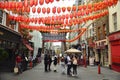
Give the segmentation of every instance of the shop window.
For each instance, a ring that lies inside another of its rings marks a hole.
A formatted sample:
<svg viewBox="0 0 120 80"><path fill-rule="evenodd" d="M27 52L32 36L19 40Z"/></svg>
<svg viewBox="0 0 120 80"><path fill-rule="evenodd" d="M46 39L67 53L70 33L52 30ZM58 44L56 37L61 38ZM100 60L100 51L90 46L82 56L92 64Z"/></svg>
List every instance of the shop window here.
<svg viewBox="0 0 120 80"><path fill-rule="evenodd" d="M106 26L107 25L103 24L103 38L107 37L106 36Z"/></svg>
<svg viewBox="0 0 120 80"><path fill-rule="evenodd" d="M113 16L113 20L114 30L117 31L117 13L115 13L111 16Z"/></svg>
<svg viewBox="0 0 120 80"><path fill-rule="evenodd" d="M0 22L2 25L3 16L3 12L4 11L0 10Z"/></svg>

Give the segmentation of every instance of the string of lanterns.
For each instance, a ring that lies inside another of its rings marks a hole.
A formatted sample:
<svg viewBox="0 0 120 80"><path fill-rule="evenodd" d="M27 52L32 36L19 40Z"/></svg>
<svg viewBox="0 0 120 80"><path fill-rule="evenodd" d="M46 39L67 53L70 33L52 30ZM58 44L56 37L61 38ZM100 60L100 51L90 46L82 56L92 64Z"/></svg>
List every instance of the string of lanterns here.
<svg viewBox="0 0 120 80"><path fill-rule="evenodd" d="M41 7L36 8L35 6L39 5L38 4L38 0L30 0L29 4L27 0L24 0L24 2L7 1L3 2L5 1L0 1L0 9L6 9L10 11L21 13L22 12L28 12L29 14L30 10L30 7L32 7L32 11L33 13L37 12L38 13L42 12L43 14L47 13L48 14L52 11L52 13L55 13L53 14L58 13L58 14L62 12L63 12L63 13L67 11L69 12L72 11L76 11L76 10L78 6L78 11L82 11L84 15L86 14L90 14L88 13L99 10L104 9L113 5L116 5L118 1L119 0L105 0L101 2L94 3L92 4L90 3L86 5L82 5L69 7L70 6L66 7L53 7L51 11L51 9L50 7L43 7L39 6ZM49 2L53 2L53 0L45 0L45 1L47 5ZM39 0L41 6L42 5L43 5L44 1L44 0Z"/></svg>
<svg viewBox="0 0 120 80"><path fill-rule="evenodd" d="M42 26L36 26L24 25L26 26L22 25L21 28L26 28L34 30L38 30L41 31L46 32L47 29L48 33L50 29L51 30L52 28L52 30L56 28L59 29L63 28L64 27L65 28L67 26L72 26L74 23L74 25L79 24L81 24L90 20L94 20L104 16L108 14L108 10L106 10L100 13L96 14L93 14L95 15L84 17L86 18L81 18L71 19L67 22L66 22L61 25L56 25L44 26L40 25ZM24 18L20 21L27 22L27 19L24 19ZM18 19L16 18L15 18L16 20ZM58 30L61 32L62 32L62 31ZM46 21L46 20L45 19L45 21ZM64 32L65 31L63 31L63 32Z"/></svg>
<svg viewBox="0 0 120 80"><path fill-rule="evenodd" d="M74 13L68 14L67 14L59 16L50 16L43 18L45 17L35 18L31 18L20 16L11 16L10 14L9 19L11 19L20 22L21 22L20 27L22 28L26 28L32 30L37 30L43 32L47 32L47 33L51 32L51 30L56 33L64 33L71 32L80 31L79 35L74 38L70 40L64 40L67 42L72 42L78 39L86 30L86 28L83 28L75 30L65 30L67 29L61 30L61 28L68 26L76 25L77 24L81 24L85 22L90 20L94 20L104 16L108 14L108 10L102 10L117 4L118 0L105 0L101 2L93 3L94 4L82 5L69 7L58 7L54 6L52 9L48 7L41 7L35 8L37 7L34 7L38 5L38 0L30 0L30 2L27 1L29 0L24 0L24 2L7 1L1 1L0 4L0 9L7 9L9 11L21 13L21 14L25 12L29 13L30 11L30 7L32 7L32 12L35 13L37 12L39 14L41 13L46 14L46 13L48 14L52 12L53 14L57 13L60 14L61 12L64 13L67 11L69 12L71 11ZM50 26L32 26L25 24L27 23L29 24L30 22L47 24L50 24ZM54 1L54 0L39 0L39 5L42 5L44 4L44 1L45 1L46 4L53 3ZM94 13L98 11L102 12L98 14L96 14ZM76 10L78 7L78 12L76 12ZM59 30L54 30L57 28ZM81 17L81 16L85 16L86 17ZM87 16L91 14L91 16ZM60 0L55 0L57 1L59 1Z"/></svg>

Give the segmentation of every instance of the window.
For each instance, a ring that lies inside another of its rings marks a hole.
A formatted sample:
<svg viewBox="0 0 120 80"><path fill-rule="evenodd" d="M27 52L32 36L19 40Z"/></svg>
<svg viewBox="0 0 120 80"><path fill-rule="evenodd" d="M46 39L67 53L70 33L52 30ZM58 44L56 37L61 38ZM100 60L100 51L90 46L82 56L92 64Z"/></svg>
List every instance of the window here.
<svg viewBox="0 0 120 80"><path fill-rule="evenodd" d="M0 11L0 23L2 23L3 15L3 11L1 9Z"/></svg>
<svg viewBox="0 0 120 80"><path fill-rule="evenodd" d="M117 31L117 13L114 13L113 16L113 20L114 30Z"/></svg>

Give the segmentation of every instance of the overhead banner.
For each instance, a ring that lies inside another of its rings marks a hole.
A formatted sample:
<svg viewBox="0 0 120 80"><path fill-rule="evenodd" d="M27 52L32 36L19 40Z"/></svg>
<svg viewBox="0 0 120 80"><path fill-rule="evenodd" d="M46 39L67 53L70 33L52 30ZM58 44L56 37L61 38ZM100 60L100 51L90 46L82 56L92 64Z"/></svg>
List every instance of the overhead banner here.
<svg viewBox="0 0 120 80"><path fill-rule="evenodd" d="M64 41L66 40L66 33L42 33L44 43L45 42L58 42L61 41L59 42Z"/></svg>

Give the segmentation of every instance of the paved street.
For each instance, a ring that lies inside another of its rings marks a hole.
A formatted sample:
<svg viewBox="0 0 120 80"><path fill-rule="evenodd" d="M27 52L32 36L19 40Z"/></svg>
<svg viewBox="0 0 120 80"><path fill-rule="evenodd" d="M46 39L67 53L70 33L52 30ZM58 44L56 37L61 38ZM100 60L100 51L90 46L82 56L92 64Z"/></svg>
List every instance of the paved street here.
<svg viewBox="0 0 120 80"><path fill-rule="evenodd" d="M101 68L101 74L97 74L97 65L96 67L94 66L88 66L87 68L81 67L78 68L78 77L73 77L61 74L60 66L58 66L58 71L56 72L50 71L52 72L44 72L44 70L43 63L40 64L35 67L31 69L26 71L19 75L16 75L12 73L1 73L0 76L0 80L120 80L120 73L114 71L107 68Z"/></svg>

